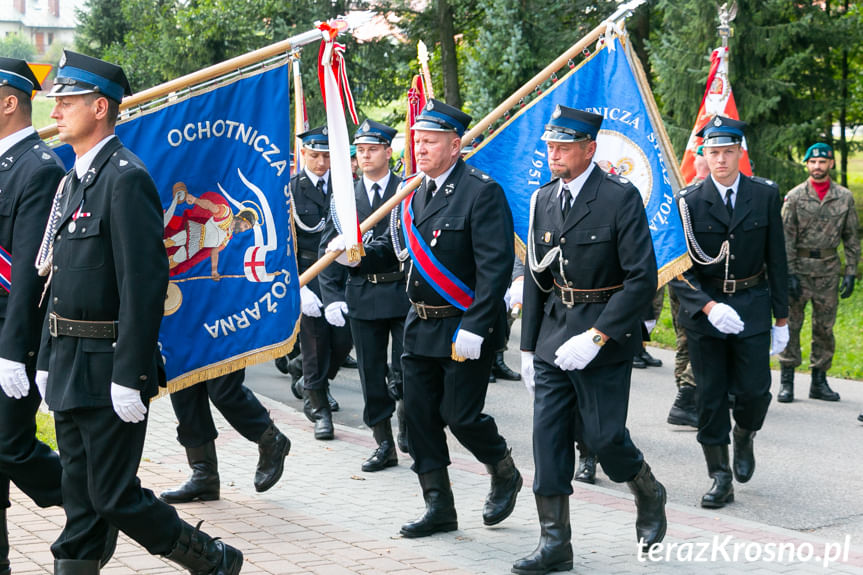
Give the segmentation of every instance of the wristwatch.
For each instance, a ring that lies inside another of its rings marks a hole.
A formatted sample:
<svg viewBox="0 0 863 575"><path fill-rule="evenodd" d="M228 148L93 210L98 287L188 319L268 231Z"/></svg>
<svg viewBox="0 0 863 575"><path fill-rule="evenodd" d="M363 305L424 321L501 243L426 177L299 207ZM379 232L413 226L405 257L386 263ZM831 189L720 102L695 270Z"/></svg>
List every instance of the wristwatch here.
<svg viewBox="0 0 863 575"><path fill-rule="evenodd" d="M600 347L602 347L605 343L601 335L596 329L592 328L588 331L592 332L592 339L593 343Z"/></svg>

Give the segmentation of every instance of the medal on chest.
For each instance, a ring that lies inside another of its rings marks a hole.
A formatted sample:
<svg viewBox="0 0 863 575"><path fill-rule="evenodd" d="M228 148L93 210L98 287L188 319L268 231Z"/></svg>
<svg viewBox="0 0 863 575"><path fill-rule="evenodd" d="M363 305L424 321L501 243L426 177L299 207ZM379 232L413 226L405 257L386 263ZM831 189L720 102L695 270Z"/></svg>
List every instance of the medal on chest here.
<svg viewBox="0 0 863 575"><path fill-rule="evenodd" d="M433 237L430 243L430 247L434 247L437 245L438 239L441 234L441 229L436 229L438 230L433 230Z"/></svg>

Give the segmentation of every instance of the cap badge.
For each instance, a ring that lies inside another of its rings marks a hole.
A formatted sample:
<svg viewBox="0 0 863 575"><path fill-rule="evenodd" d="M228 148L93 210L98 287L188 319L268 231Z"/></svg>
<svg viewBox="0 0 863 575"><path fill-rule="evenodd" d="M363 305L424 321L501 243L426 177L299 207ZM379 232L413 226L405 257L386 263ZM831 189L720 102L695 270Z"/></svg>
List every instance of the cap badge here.
<svg viewBox="0 0 863 575"><path fill-rule="evenodd" d="M426 104L425 109L428 110L433 110L434 106L433 102L431 101L430 101Z"/></svg>
<svg viewBox="0 0 863 575"><path fill-rule="evenodd" d="M322 133L323 135L327 135L328 133L328 129L326 126L322 128Z"/></svg>
<svg viewBox="0 0 863 575"><path fill-rule="evenodd" d="M63 68L66 64L66 56L65 52L64 52L61 57L60 61L59 62L59 67Z"/></svg>
<svg viewBox="0 0 863 575"><path fill-rule="evenodd" d="M555 108L555 109L551 117L554 119L559 118L561 115L561 109L559 105Z"/></svg>
<svg viewBox="0 0 863 575"><path fill-rule="evenodd" d="M713 125L718 127L722 125L722 120L718 117L716 117L713 122Z"/></svg>
<svg viewBox="0 0 863 575"><path fill-rule="evenodd" d="M364 122L359 131L366 132L370 130L370 127L368 121L367 121L365 122Z"/></svg>

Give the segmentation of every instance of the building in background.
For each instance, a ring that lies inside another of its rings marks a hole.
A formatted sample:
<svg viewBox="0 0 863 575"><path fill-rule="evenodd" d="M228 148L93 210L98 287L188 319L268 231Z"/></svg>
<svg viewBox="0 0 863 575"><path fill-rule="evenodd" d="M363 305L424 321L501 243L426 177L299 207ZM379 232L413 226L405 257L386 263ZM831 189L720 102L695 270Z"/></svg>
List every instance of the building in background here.
<svg viewBox="0 0 863 575"><path fill-rule="evenodd" d="M0 0L0 40L12 34L18 34L33 45L37 55L43 55L51 44L56 42L72 46L76 27L76 11L83 6L85 0Z"/></svg>

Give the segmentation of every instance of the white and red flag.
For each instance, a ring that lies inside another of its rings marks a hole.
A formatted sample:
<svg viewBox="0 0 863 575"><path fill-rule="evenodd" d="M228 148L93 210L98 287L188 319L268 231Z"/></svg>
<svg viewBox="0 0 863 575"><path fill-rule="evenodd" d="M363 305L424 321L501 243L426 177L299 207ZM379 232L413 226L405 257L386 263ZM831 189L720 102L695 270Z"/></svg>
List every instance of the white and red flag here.
<svg viewBox="0 0 863 575"><path fill-rule="evenodd" d="M680 169L685 182L689 182L695 177L694 158L697 149L704 140L696 135L713 116L719 115L736 120L740 119L729 80L728 75L728 47L720 47L713 51L711 58L711 66L707 82L707 87L698 114L697 118L686 147ZM739 165L740 171L746 175L752 175L745 137L742 144L743 152Z"/></svg>
<svg viewBox="0 0 863 575"><path fill-rule="evenodd" d="M413 132L413 127L415 119L424 108L427 100L423 80L420 75L414 75L411 87L408 91L407 96L408 103L406 117L406 135L403 161L405 178L416 171L416 163L414 151Z"/></svg>

